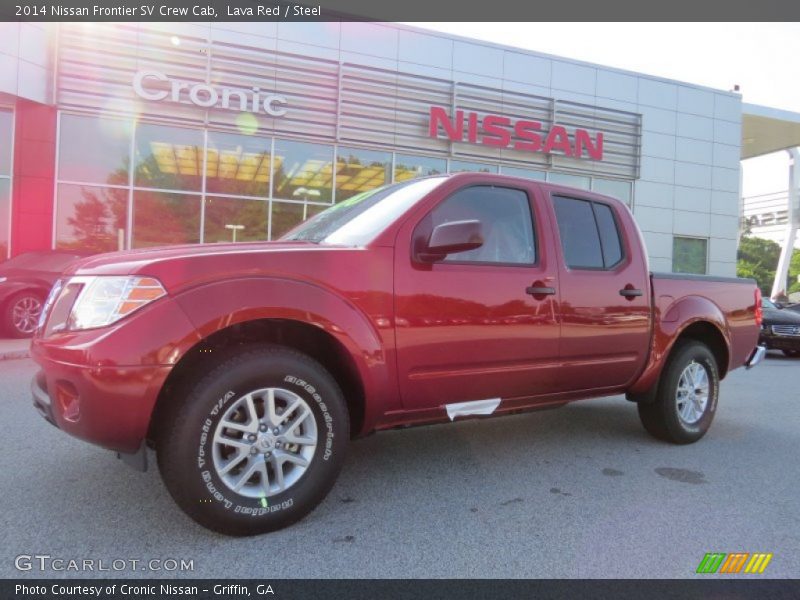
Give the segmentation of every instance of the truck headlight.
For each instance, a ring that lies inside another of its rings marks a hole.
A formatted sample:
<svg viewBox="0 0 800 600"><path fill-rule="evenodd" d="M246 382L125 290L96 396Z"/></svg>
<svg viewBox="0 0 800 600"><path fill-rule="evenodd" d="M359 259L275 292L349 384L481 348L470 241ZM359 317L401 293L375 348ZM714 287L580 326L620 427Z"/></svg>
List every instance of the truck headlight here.
<svg viewBox="0 0 800 600"><path fill-rule="evenodd" d="M93 276L87 277L79 276L68 279L64 288L80 287L64 328L70 330L90 329L109 325L136 311L146 305L166 295L165 289L157 279L151 277L133 276Z"/></svg>

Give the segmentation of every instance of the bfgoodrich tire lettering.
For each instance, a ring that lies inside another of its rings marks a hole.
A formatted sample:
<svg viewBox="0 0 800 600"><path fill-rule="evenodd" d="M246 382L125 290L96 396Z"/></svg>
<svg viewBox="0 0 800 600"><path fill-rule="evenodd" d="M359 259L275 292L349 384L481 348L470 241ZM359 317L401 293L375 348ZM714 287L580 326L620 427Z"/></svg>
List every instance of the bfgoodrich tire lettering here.
<svg viewBox="0 0 800 600"><path fill-rule="evenodd" d="M673 351L664 370L654 403L638 403L638 411L642 424L650 434L658 439L677 444L686 444L695 442L704 436L712 423L717 407L719 392L719 377L717 363L711 351L702 342L689 341L680 343Z"/></svg>
<svg viewBox="0 0 800 600"><path fill-rule="evenodd" d="M341 390L330 374L316 361L289 348L265 345L240 349L220 358L216 368L178 397L164 416L166 422L157 441L158 464L167 489L180 507L193 519L209 529L231 535L251 535L281 529L301 519L322 501L332 487L341 468L349 439L349 418Z"/></svg>

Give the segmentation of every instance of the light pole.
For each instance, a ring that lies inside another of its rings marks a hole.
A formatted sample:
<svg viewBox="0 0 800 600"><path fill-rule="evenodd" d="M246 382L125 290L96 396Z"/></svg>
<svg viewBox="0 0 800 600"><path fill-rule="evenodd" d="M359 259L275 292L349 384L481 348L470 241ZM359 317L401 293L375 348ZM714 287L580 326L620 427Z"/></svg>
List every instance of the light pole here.
<svg viewBox="0 0 800 600"><path fill-rule="evenodd" d="M236 241L237 231L246 229L244 225L236 224L225 224L225 228L232 231L232 242L235 243Z"/></svg>

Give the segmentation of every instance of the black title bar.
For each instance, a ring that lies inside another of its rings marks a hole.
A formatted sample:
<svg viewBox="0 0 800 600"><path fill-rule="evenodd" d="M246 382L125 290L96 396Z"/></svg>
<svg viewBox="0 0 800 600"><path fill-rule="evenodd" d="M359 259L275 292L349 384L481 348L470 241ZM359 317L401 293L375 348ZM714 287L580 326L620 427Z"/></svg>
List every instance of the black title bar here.
<svg viewBox="0 0 800 600"><path fill-rule="evenodd" d="M552 0L486 0L481 3L458 0L304 0L295 3L282 0L142 0L1 0L0 5L0 21L237 21L336 21L345 20L396 21L518 22L575 21L800 21L800 3L783 0L726 0L671 0L667 2L645 2L641 0L571 0L567 2ZM676 44L681 44L680 32L676 30Z"/></svg>
<svg viewBox="0 0 800 600"><path fill-rule="evenodd" d="M180 579L166 580L124 579L4 580L0 582L0 597L4 599L61 600L96 598L103 600L156 600L172 598L241 600L245 599L306 600L316 598L330 598L338 600L450 600L511 600L519 598L534 598L538 600L582 598L624 600L639 600L643 597L653 600L664 598L688 600L715 598L730 600L762 599L779 600L800 598L800 584L799 580L729 579L705 579L701 577L691 580L379 580L243 580Z"/></svg>

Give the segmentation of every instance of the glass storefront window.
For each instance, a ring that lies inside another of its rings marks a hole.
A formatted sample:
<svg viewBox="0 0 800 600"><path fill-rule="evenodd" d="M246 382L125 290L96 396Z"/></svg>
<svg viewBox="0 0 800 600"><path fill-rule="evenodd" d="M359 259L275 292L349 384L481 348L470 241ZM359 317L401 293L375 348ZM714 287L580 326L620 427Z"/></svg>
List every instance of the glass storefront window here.
<svg viewBox="0 0 800 600"><path fill-rule="evenodd" d="M336 188L336 203L358 194L381 186L390 182L391 164L391 153L378 151L343 147L339 147L337 155Z"/></svg>
<svg viewBox="0 0 800 600"><path fill-rule="evenodd" d="M6 178L0 178L0 262L4 260L8 257L9 243L9 233L10 197L10 179Z"/></svg>
<svg viewBox="0 0 800 600"><path fill-rule="evenodd" d="M395 154L394 182L399 182L414 178L441 174L447 172L447 164L445 159L420 156L414 156Z"/></svg>
<svg viewBox="0 0 800 600"><path fill-rule="evenodd" d="M207 197L205 201L204 228L204 239L205 243L228 242L240 242L266 240L268 236L268 224L269 204L268 200L252 200L216 197Z"/></svg>
<svg viewBox="0 0 800 600"><path fill-rule="evenodd" d="M244 135L209 132L208 138L206 174L206 191L210 193L243 196L268 197L269 189L271 154L271 138L262 138Z"/></svg>
<svg viewBox="0 0 800 600"><path fill-rule="evenodd" d="M275 240L279 238L304 220L305 210L304 204L273 201L271 204L271 239Z"/></svg>
<svg viewBox="0 0 800 600"><path fill-rule="evenodd" d="M11 174L12 155L13 147L12 141L13 135L13 112L5 109L0 109L0 176Z"/></svg>
<svg viewBox="0 0 800 600"><path fill-rule="evenodd" d="M326 203L332 203L333 147L327 145L275 139L273 174L274 172L273 193L274 198L294 200L307 200Z"/></svg>
<svg viewBox="0 0 800 600"><path fill-rule="evenodd" d="M61 184L57 188L56 211L56 247L60 249L79 250L93 252L107 252L124 248L127 220L128 191L124 189L83 185Z"/></svg>
<svg viewBox="0 0 800 600"><path fill-rule="evenodd" d="M707 270L707 250L708 240L704 238L694 238L675 236L673 239L673 254L672 271L676 273L705 274Z"/></svg>
<svg viewBox="0 0 800 600"><path fill-rule="evenodd" d="M590 190L591 186L591 181L589 176L582 176L553 172L549 172L547 178L547 182L588 190Z"/></svg>
<svg viewBox="0 0 800 600"><path fill-rule="evenodd" d="M464 172L474 172L497 173L499 167L493 165L481 163L457 160L451 160L449 173Z"/></svg>
<svg viewBox="0 0 800 600"><path fill-rule="evenodd" d="M309 219L324 211L331 207L328 205L317 205L308 203L306 206L305 220Z"/></svg>
<svg viewBox="0 0 800 600"><path fill-rule="evenodd" d="M130 121L66 114L61 114L59 129L59 179L68 181L117 185L129 185L129 177L132 124Z"/></svg>
<svg viewBox="0 0 800 600"><path fill-rule="evenodd" d="M594 178L592 182L592 187L593 191L617 198L630 206L631 202L631 183L627 181L613 180Z"/></svg>
<svg viewBox="0 0 800 600"><path fill-rule="evenodd" d="M136 130L134 180L135 186L169 190L178 190L197 191L201 190L203 135L202 130L189 129L150 124L139 124Z"/></svg>
<svg viewBox="0 0 800 600"><path fill-rule="evenodd" d="M201 196L140 190L135 190L133 200L133 231L132 248L187 243L199 243Z"/></svg>
<svg viewBox="0 0 800 600"><path fill-rule="evenodd" d="M539 180L545 180L547 174L543 171L539 171L514 167L501 166L501 174L517 177Z"/></svg>

